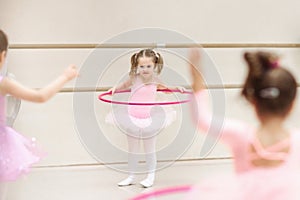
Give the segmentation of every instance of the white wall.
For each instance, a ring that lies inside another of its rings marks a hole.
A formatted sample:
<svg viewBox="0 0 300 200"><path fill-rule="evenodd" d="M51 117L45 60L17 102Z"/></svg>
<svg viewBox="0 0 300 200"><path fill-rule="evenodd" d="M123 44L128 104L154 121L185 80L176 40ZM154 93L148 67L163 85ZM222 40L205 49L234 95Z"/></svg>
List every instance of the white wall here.
<svg viewBox="0 0 300 200"><path fill-rule="evenodd" d="M243 1L239 0L221 1L214 0L210 1L197 0L189 1L154 0L150 1L134 0L125 1L89 0L65 1L51 0L40 1L36 0L0 0L0 28L7 32L12 47L19 45L38 44L98 44L124 32L147 27L156 27L175 31L190 38L199 43L212 44L220 44L213 48L205 49L219 72L225 85L226 101L226 115L230 117L237 117L256 124L254 115L246 102L239 97L239 89L231 89L227 86L233 85L240 86L245 76L246 69L241 56L245 50L255 50L263 47L251 48L251 45L259 43L276 47L267 49L283 54L283 62L299 79L300 65L300 39L299 12L300 2L296 0L278 1L265 0ZM48 157L38 165L53 165L84 164L96 162L81 144L76 128L73 110L73 92L67 93L62 92L45 104L34 104L22 101L21 109L14 128L25 135L37 137L43 147L48 153ZM9 53L9 71L16 75L17 79L29 87L40 88L56 77L69 63L74 63L81 68L95 49L83 48L77 48L40 48L35 49L27 48L20 49L12 48ZM110 67L107 76L104 76L100 85L86 84L80 88L109 87L117 82L120 76L129 70L129 53L113 63ZM187 80L189 79L185 61L180 58L168 53L164 53L166 64ZM203 136L199 136L182 158L199 158L199 154L203 140ZM222 157L231 155L220 143L208 157ZM297 125L300 113L298 107L289 122L293 125ZM224 44L242 44L244 48L222 48ZM110 111L107 105L97 105L103 109L103 116ZM68 89L76 85L74 80L64 87ZM170 138L164 137L158 144L168 143ZM115 143L125 146L126 142L120 142L120 138L116 137ZM149 38L138 38L139 41L153 41ZM286 48L278 48L282 43L287 44ZM291 47L298 44L297 48ZM85 116L88 121L90 116Z"/></svg>

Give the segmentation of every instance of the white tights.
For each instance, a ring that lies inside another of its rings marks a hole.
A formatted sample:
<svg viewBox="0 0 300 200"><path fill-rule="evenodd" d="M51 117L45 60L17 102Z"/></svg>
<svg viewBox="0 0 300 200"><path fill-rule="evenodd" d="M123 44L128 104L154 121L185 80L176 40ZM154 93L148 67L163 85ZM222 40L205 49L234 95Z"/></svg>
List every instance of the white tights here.
<svg viewBox="0 0 300 200"><path fill-rule="evenodd" d="M156 136L151 137L143 139L136 137L131 136L127 136L128 144L128 161L129 171L132 176L137 171L139 159L138 154L139 153L140 141L144 142L143 143L146 161L148 173L154 173L157 165L155 148L156 144Z"/></svg>

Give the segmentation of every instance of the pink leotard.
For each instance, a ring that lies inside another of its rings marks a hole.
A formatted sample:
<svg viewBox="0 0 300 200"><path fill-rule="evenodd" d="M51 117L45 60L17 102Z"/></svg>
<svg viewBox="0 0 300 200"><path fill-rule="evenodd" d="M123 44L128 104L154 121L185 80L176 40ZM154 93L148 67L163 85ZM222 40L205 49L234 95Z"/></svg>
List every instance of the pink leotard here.
<svg viewBox="0 0 300 200"><path fill-rule="evenodd" d="M155 83L144 84L140 83L135 83L131 89L130 103L131 102L142 102L144 103L155 102L156 98L157 88L157 84ZM134 106L128 106L128 111L129 115L130 115L137 118L148 118L150 117L150 113L152 106L136 106L132 105Z"/></svg>

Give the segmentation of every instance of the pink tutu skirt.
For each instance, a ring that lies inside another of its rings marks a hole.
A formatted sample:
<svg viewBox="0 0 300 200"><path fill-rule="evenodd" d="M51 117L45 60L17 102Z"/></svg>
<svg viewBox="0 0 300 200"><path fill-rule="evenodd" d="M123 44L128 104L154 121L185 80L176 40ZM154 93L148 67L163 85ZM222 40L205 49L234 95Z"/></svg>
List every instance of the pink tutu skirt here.
<svg viewBox="0 0 300 200"><path fill-rule="evenodd" d="M234 176L230 176L218 177L218 179L214 179L205 181L199 185L195 185L189 192L185 200L300 200L300 171L294 170L292 171L280 169L273 169L269 170L265 169L261 169Z"/></svg>
<svg viewBox="0 0 300 200"><path fill-rule="evenodd" d="M148 132L156 132L164 128L169 126L175 121L177 117L177 113L176 112L173 108L164 106L166 107L159 109L153 111L149 117L145 118L140 118L132 116L128 113L128 111L126 107L116 109L112 111L106 116L105 121L107 123L118 126L119 127L124 130L128 130L130 132L134 132L140 130L138 129L142 129Z"/></svg>
<svg viewBox="0 0 300 200"><path fill-rule="evenodd" d="M0 182L13 181L17 179L21 176L28 173L30 170L30 168L33 164L38 162L41 158L46 155L40 150L35 142L34 138L30 139L26 138L9 127L0 127Z"/></svg>

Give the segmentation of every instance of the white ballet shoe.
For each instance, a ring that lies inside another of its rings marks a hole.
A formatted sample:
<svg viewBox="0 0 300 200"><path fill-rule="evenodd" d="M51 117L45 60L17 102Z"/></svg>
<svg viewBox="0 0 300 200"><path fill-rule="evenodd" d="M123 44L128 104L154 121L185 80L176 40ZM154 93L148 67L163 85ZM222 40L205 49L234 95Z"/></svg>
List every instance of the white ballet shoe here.
<svg viewBox="0 0 300 200"><path fill-rule="evenodd" d="M140 183L144 188L148 188L152 186L153 186L154 180L155 179L147 178L146 179L140 182Z"/></svg>
<svg viewBox="0 0 300 200"><path fill-rule="evenodd" d="M122 187L123 186L127 186L135 184L135 178L131 176L129 176L129 177L118 183L118 186Z"/></svg>

